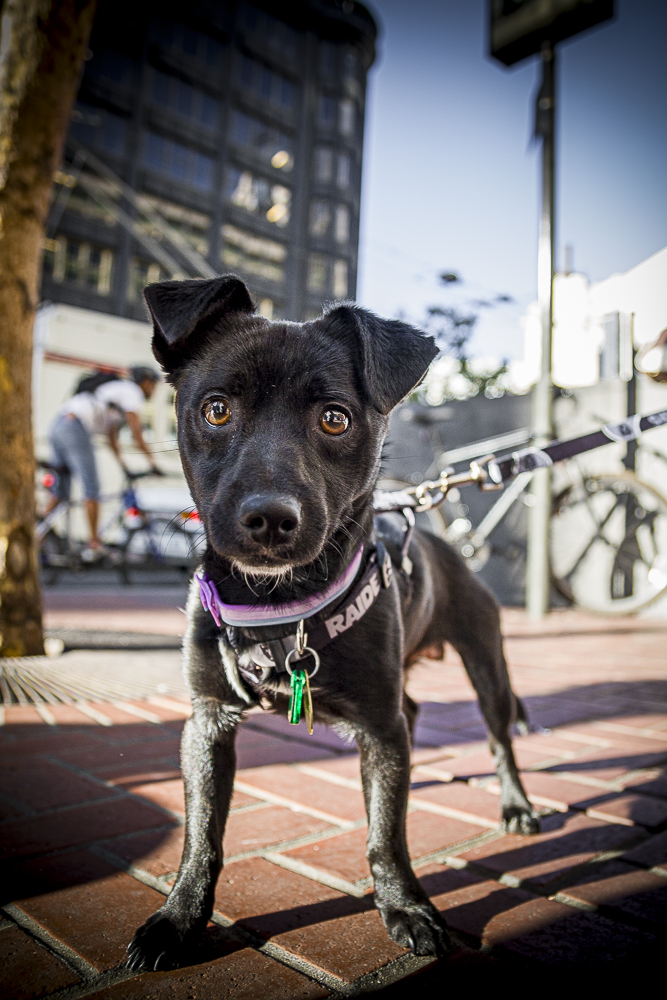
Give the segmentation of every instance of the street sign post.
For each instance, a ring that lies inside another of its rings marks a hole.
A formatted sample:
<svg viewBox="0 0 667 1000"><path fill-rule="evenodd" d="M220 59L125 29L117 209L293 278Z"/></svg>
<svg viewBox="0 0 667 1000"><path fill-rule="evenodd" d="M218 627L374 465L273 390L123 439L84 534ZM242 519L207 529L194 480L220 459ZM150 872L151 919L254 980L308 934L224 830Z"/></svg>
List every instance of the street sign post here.
<svg viewBox="0 0 667 1000"><path fill-rule="evenodd" d="M541 322L541 359L540 374L532 395L531 440L536 447L544 447L553 437L551 360L552 356L555 197L555 179L556 43L612 18L614 14L614 0L490 0L490 55L508 67L539 52L541 61L541 85L536 98L534 135L542 142L542 190L538 245L537 280ZM551 470L547 467L538 470L531 485L534 502L528 513L528 541L526 579L526 606L530 617L539 619L548 611L550 584L549 532L551 506Z"/></svg>

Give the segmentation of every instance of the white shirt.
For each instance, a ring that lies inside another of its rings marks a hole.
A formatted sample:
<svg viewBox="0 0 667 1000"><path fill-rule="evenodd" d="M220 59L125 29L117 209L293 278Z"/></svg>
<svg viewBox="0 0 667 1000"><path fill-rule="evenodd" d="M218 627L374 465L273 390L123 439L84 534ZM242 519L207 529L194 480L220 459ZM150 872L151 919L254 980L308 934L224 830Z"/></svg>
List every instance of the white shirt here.
<svg viewBox="0 0 667 1000"><path fill-rule="evenodd" d="M71 414L77 417L90 434L99 433L108 434L111 429L123 424L127 411L139 414L144 401L143 392L137 384L131 381L118 379L104 383L93 393L83 392L74 396L64 404L60 411L61 414Z"/></svg>

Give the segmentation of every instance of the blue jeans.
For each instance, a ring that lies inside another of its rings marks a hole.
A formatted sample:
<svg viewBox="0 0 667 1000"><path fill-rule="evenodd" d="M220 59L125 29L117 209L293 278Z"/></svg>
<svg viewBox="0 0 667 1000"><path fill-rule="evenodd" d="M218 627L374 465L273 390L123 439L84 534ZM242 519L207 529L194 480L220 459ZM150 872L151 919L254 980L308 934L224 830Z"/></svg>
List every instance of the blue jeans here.
<svg viewBox="0 0 667 1000"><path fill-rule="evenodd" d="M85 499L90 500L99 500L99 482L94 452L90 436L78 418L66 415L59 415L50 427L48 438L52 453L52 463L59 468L52 491L60 500L69 500L72 476L78 476L82 481Z"/></svg>

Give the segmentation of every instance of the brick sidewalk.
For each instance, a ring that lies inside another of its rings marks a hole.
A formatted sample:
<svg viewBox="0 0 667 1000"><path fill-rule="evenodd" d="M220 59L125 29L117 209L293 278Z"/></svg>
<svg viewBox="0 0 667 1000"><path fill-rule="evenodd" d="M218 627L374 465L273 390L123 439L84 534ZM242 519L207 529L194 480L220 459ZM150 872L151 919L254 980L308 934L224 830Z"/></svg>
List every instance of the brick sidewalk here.
<svg viewBox="0 0 667 1000"><path fill-rule="evenodd" d="M372 904L369 870L364 856L365 824L357 758L335 734L319 726L312 738L275 715L252 714L240 731L237 788L225 838L226 867L218 885L214 917L195 965L173 972L130 975L122 967L125 947L136 927L159 906L173 880L182 845L183 797L178 765L178 741L187 706L172 695L134 704L144 719L108 703L92 707L92 718L71 707L50 706L56 725L51 727L30 707L8 708L0 742L4 921L0 935L0 997L191 998L313 998L364 993L417 972L411 989L417 989L431 960L417 959L390 941ZM667 919L667 624L648 620L611 622L559 612L536 629L518 612L505 613L508 656L515 688L524 699L533 723L549 729L514 741L528 792L545 817L539 837L505 836L497 828L499 798L479 714L461 664L450 650L444 664L417 664L409 690L421 703L408 830L410 850L418 876L455 933L456 951L438 965L445 975L463 967L471 984L476 970L516 963L545 972L564 964L600 967L660 951Z"/></svg>

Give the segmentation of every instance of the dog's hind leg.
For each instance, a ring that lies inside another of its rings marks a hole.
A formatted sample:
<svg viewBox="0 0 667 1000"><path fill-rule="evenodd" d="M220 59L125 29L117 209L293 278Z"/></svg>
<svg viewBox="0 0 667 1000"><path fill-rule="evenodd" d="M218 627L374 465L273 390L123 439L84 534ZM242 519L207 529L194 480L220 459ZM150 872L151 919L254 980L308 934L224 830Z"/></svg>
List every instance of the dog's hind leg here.
<svg viewBox="0 0 667 1000"><path fill-rule="evenodd" d="M397 943L412 950L416 955L442 955L450 945L445 923L424 892L411 867L406 840L405 824L410 775L410 754L407 724L401 712L393 723L386 722L379 733L378 727L357 729L356 735L361 757L361 773L368 820L367 854L374 881L376 906L380 912L390 937Z"/></svg>
<svg viewBox="0 0 667 1000"><path fill-rule="evenodd" d="M504 655L498 610L495 600L486 589L473 579L468 583L475 586L475 595L469 594L465 604L465 613L455 615L450 625L449 639L460 655L478 697L480 708L489 732L489 741L501 787L501 811L504 828L509 832L536 833L539 829L539 824L522 786L512 749L511 726L515 720L526 725L525 710L512 691Z"/></svg>

